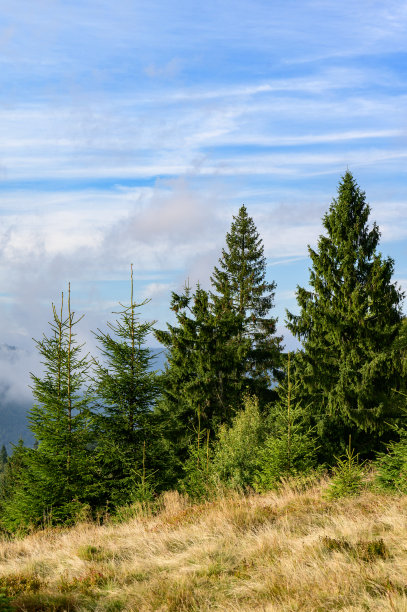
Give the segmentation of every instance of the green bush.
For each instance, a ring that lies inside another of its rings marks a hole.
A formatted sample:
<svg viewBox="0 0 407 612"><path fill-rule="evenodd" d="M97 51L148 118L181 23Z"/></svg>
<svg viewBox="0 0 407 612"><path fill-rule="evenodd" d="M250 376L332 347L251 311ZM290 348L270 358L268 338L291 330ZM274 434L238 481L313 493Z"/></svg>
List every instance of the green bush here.
<svg viewBox="0 0 407 612"><path fill-rule="evenodd" d="M272 436L266 439L265 444L259 455L259 469L256 474L254 484L257 491L266 491L277 487L280 482L288 477L309 473L313 468L315 464L315 442L308 432L293 432L289 441L287 433L283 433L276 437Z"/></svg>
<svg viewBox="0 0 407 612"><path fill-rule="evenodd" d="M308 410L303 408L299 399L299 384L293 380L290 364L290 355L288 353L285 380L281 382L277 390L279 398L275 405L271 406L268 421L268 434L263 447L259 453L259 468L256 473L254 486L257 490L262 491L273 489L285 478L308 473L315 467L316 447L314 432L307 423L308 417Z"/></svg>
<svg viewBox="0 0 407 612"><path fill-rule="evenodd" d="M400 437L399 441L394 441L388 444L387 452L379 453L375 464L377 469L376 482L383 488L403 493L407 493L407 431L396 428L396 430Z"/></svg>
<svg viewBox="0 0 407 612"><path fill-rule="evenodd" d="M328 499L336 499L342 497L356 495L360 492L364 485L363 481L365 473L365 462L359 463L358 455L351 447L351 440L349 437L349 446L345 454L337 459L337 465L332 469L333 475L327 494Z"/></svg>
<svg viewBox="0 0 407 612"><path fill-rule="evenodd" d="M259 467L259 457L264 438L264 420L259 411L258 401L256 397L246 396L244 400L244 408L234 418L230 428L224 425L220 428L217 442L214 449L213 464L214 477L228 487L238 489L253 486L255 475Z"/></svg>
<svg viewBox="0 0 407 612"><path fill-rule="evenodd" d="M12 612L11 602L10 598L6 593L6 592L5 588L0 588L0 610L3 612Z"/></svg>
<svg viewBox="0 0 407 612"><path fill-rule="evenodd" d="M201 499L210 497L213 490L213 467L211 463L212 453L209 443L209 430L205 438L205 433L198 432L196 443L189 446L189 452L188 457L184 464L183 469L184 474L179 487L181 491L194 499Z"/></svg>

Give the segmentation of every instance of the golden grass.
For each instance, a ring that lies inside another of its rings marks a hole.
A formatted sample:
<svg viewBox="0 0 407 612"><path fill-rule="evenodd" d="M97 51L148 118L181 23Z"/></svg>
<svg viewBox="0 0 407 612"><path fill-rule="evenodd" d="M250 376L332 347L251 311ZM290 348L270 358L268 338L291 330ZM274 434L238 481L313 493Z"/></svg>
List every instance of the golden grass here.
<svg viewBox="0 0 407 612"><path fill-rule="evenodd" d="M53 611L150 611L171 612L216 610L243 611L260 610L273 612L290 611L312 612L407 611L407 498L365 491L358 497L329 502L323 494L327 483L323 481L302 492L288 485L277 493L244 497L234 495L206 504L190 505L187 500L174 492L163 495L161 512L154 516L140 516L118 525L81 524L71 529L38 532L22 540L0 541L0 585L11 598L15 610L28 612Z"/></svg>

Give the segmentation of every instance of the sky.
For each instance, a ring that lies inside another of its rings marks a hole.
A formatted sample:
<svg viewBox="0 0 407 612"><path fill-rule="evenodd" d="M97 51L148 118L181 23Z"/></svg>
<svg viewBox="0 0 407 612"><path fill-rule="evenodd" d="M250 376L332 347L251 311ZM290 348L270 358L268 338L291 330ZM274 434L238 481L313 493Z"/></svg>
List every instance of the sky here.
<svg viewBox="0 0 407 612"><path fill-rule="evenodd" d="M139 314L162 328L172 319L169 307L171 291L180 291L187 279L206 288L234 216L244 203L264 241L268 278L277 282L274 313L288 350L297 345L284 328L285 309L296 311L295 287L308 285L308 245L315 247L322 228L321 219L336 193L341 176L349 169L365 193L382 234L380 250L395 261L394 280L407 289L407 80L407 2L364 0L209 0L205 2L157 0L0 0L0 406L32 402L29 373L42 370L33 340L47 333L52 307L71 283L73 309L84 316L78 334L92 354L97 354L92 330L104 329L118 303L130 299L130 263L134 266L136 300L150 299Z"/></svg>

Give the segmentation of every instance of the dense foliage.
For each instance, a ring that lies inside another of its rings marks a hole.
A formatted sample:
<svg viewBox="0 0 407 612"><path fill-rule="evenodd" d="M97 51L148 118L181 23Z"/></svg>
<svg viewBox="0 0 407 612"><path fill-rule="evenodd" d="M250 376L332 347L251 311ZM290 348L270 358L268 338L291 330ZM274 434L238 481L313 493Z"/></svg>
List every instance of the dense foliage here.
<svg viewBox="0 0 407 612"><path fill-rule="evenodd" d="M90 449L95 437L90 409L92 398L85 385L89 368L89 360L77 343L74 331L79 320L71 309L70 291L68 291L67 315L64 311L64 297L62 293L60 311L53 304L53 319L50 324L51 334L35 341L45 369L43 376L32 375L34 396L38 402L29 413L30 427L36 439L35 449L24 448L20 443L12 457L10 467L4 474L9 483L9 495L1 500L2 522L7 527L35 525L45 520L53 522L65 522L75 517L85 504L95 505L101 502L96 466Z"/></svg>
<svg viewBox="0 0 407 612"><path fill-rule="evenodd" d="M270 316L269 313L273 306L276 283L266 281L266 259L264 255L264 245L252 218L248 216L246 207L242 206L232 223L230 232L226 235L227 248L222 250L222 255L219 261L219 267L215 266L211 280L214 291L212 295L215 305L219 303L237 317L240 323L240 328L235 338L238 351L244 339L248 340L246 358L241 361L248 389L263 401L273 399L272 384L278 377L282 338L275 335L277 319Z"/></svg>
<svg viewBox="0 0 407 612"><path fill-rule="evenodd" d="M268 280L263 242L252 219L242 205L226 236L226 245L211 278L211 290L186 286L181 293L173 292L170 307L176 320L163 331L140 319L139 311L147 302L135 303L132 270L130 304L121 306L115 322L95 333L101 352L98 359L88 357L76 340L75 327L79 322L71 308L69 292L66 315L63 297L60 310L54 306L50 334L35 342L45 368L42 376L32 375L35 404L29 414L30 428L37 442L32 449L19 442L9 458L4 447L0 454L0 528L10 533L50 523L68 523L85 516L105 516L133 503L148 501L161 491L174 487L198 499L225 488L266 490L277 487L284 478L305 475L322 466L333 468L334 479L331 497L358 491L363 471L358 454L373 457L378 453L378 483L404 492L407 460L405 418L407 327L401 313L402 292L392 280L394 262L377 252L380 234L377 224L368 227L370 208L351 174L347 172L323 221L326 233L319 238L317 249L308 248L311 260L309 288L297 288L299 315L288 313L288 326L304 347L294 355L282 354L282 339L276 335L276 319L270 316L276 284ZM166 351L167 362L163 373L154 372L154 356L146 343L153 332Z"/></svg>
<svg viewBox="0 0 407 612"><path fill-rule="evenodd" d="M367 446L378 439L371 432L381 432L388 427L389 420L400 415L401 397L393 392L401 383L400 370L396 368L393 352L402 317L400 308L403 294L392 280L394 262L390 258L384 259L377 250L380 234L377 225L368 226L370 209L362 192L350 172L346 172L339 186L338 195L323 218L326 235L320 236L316 251L309 247L311 262L309 289L297 287L297 298L300 312L297 316L288 312L288 329L303 343L303 351L297 355L297 370L301 373L303 390L312 406L321 437L328 439L340 438L345 445L350 432L355 441L363 438Z"/></svg>
<svg viewBox="0 0 407 612"><path fill-rule="evenodd" d="M187 455L187 451L198 430L207 429L213 439L221 423L230 423L235 407L239 405L245 384L244 372L242 365L248 352L248 341L243 338L238 345L236 340L241 328L240 322L241 318L229 310L222 308L221 302L211 303L209 294L198 286L193 294L187 286L181 295L173 293L171 307L176 316L177 325L168 325L168 331L156 331L156 336L167 349L167 364L162 378L163 396L156 410L161 423L165 424L162 428L162 436L172 446L181 468Z"/></svg>
<svg viewBox="0 0 407 612"><path fill-rule="evenodd" d="M152 369L155 357L150 349L145 346L147 335L152 332L153 323L140 322L136 311L147 303L138 304L134 302L133 269L131 269L131 288L130 305L123 306L115 323L108 323L109 332L98 331L95 335L99 344L102 360L95 361L95 391L100 407L100 413L95 420L98 426L98 442L94 452L98 453L105 497L116 506L125 503L146 494L146 479L148 475L145 468L146 452L150 453L152 409L159 392L158 376Z"/></svg>

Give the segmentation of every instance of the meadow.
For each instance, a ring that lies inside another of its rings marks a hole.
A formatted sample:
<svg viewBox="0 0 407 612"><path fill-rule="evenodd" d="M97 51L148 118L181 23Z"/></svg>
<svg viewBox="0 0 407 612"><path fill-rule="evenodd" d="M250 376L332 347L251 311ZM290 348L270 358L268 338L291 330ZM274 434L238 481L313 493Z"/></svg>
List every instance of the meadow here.
<svg viewBox="0 0 407 612"><path fill-rule="evenodd" d="M372 478L357 496L328 499L329 478L323 477L305 487L288 481L277 491L260 494L225 494L212 501L196 503L174 491L164 493L156 503L154 511L140 504L123 510L120 523L105 517L101 524L84 521L71 528L49 528L35 532L23 538L3 539L0 543L0 609L24 612L107 611L145 612L149 611L178 612L215 610L246 611L252 610L318 612L407 611L407 496L386 494L375 489Z"/></svg>

